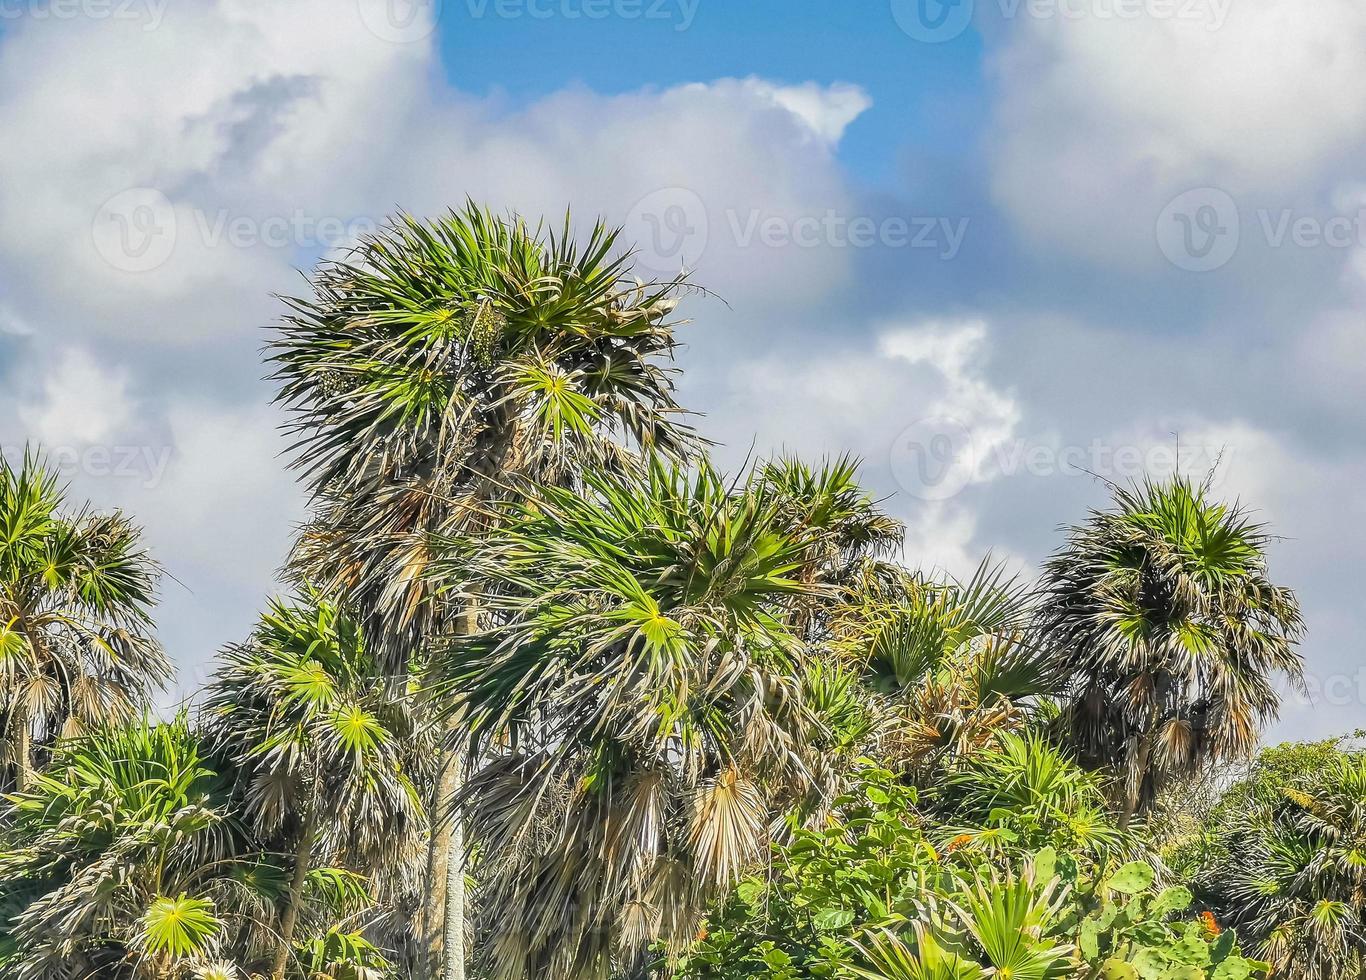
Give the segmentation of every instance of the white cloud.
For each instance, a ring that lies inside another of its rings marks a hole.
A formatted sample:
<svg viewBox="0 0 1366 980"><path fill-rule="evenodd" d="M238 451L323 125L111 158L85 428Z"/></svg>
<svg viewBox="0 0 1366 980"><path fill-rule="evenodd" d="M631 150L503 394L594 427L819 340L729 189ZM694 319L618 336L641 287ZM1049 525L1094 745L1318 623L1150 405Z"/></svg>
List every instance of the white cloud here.
<svg viewBox="0 0 1366 980"><path fill-rule="evenodd" d="M964 455L959 465L962 483L984 483L997 477L996 464L1003 448L1009 444L1021 419L1021 410L1011 395L997 389L981 372L987 356L987 325L979 320L962 323L935 323L883 333L878 345L883 355L915 365L927 364L936 371L943 385L934 397L925 403L922 419L932 421L931 429L942 429L945 436L953 429L961 429L966 441L960 450Z"/></svg>
<svg viewBox="0 0 1366 980"><path fill-rule="evenodd" d="M1289 207L1360 154L1366 134L1366 7L1355 0L1235 0L1231 4L1199 0L1160 8L1197 14L1129 19L1097 16L1032 18L1022 14L1010 23L993 61L998 99L993 181L996 194L1028 239L1060 245L1077 254L1106 260L1156 259L1153 241L1155 218L1176 194L1210 184L1243 199L1270 197Z"/></svg>
<svg viewBox="0 0 1366 980"><path fill-rule="evenodd" d="M864 479L875 492L887 496L886 507L907 524L905 559L911 566L967 576L992 546L980 539L973 505L967 498L970 488L991 483L1002 475L995 465L1023 416L1012 394L997 388L983 370L989 361L989 327L981 320L883 324L867 347L846 342L837 350L784 348L781 353L756 356L728 366L699 395L709 406L707 433L722 442L721 459L734 467L752 452L762 457L785 452L813 458L850 452L864 459ZM997 558L1015 557L998 547Z"/></svg>
<svg viewBox="0 0 1366 980"><path fill-rule="evenodd" d="M128 371L120 367L101 364L85 349L68 349L60 353L51 372L42 382L40 390L32 400L20 402L18 416L32 438L50 447L71 447L104 442L118 434L133 420L134 408Z"/></svg>
<svg viewBox="0 0 1366 980"><path fill-rule="evenodd" d="M849 124L871 107L872 101L860 87L847 84L824 86L812 82L791 86L775 86L760 82L752 82L754 89L770 98L777 104L800 118L812 132L832 146L839 142Z"/></svg>
<svg viewBox="0 0 1366 980"><path fill-rule="evenodd" d="M700 201L703 214L699 257L713 287L730 296L791 281L793 303L818 294L847 273L847 257L823 261L809 251L750 248L747 275L731 276L738 251L733 216L754 213L790 221L830 209L847 211L849 196L830 152L848 124L870 105L866 93L850 84L781 86L758 79L732 79L610 96L572 89L512 111L432 85L439 71L430 39L402 45L367 28L383 18L389 0L302 0L286 5L254 0L176 7L154 31L137 22L32 22L0 45L0 132L26 152L0 156L0 250L34 319L60 322L73 306L85 313L81 327L159 340L194 339L260 323L260 307L243 303L239 284L250 281L259 297L294 283L293 268L379 222L397 207L428 215L470 196L534 214L557 214L571 200L585 220L598 211L622 221L644 197L677 188ZM726 153L716 152L716 133L726 133ZM86 284L80 291L58 289L74 279Z"/></svg>
<svg viewBox="0 0 1366 980"><path fill-rule="evenodd" d="M173 577L160 617L178 658L194 665L240 634L269 590L302 508L301 495L277 454L284 448L252 355L279 306L270 293L298 289L297 269L399 208L434 215L466 197L553 218L571 201L581 218L642 219L640 200L682 190L701 203L703 237L696 257L706 284L731 300L751 299L774 311L820 297L849 274L849 255L763 247L736 241L732 218L756 213L785 220L849 208L850 194L833 152L846 127L870 105L867 95L853 85L780 85L750 77L609 95L571 88L515 108L445 87L431 36L398 43L383 22L389 0L220 0L169 8L154 29L138 21L80 19L15 23L0 37L0 133L24 152L0 154L0 281L5 299L0 330L24 336L25 363L10 373L24 380L0 402L0 435L61 445L97 443L132 452L126 479L102 456L68 455L74 494L135 513Z"/></svg>

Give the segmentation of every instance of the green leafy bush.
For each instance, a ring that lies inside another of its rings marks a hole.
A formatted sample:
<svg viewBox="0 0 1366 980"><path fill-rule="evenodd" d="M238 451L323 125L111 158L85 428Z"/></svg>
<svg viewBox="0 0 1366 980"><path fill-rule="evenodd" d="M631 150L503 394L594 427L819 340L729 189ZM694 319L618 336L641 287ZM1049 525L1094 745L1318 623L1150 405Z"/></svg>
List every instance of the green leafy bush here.
<svg viewBox="0 0 1366 980"><path fill-rule="evenodd" d="M1262 752L1247 778L1232 786L1206 820L1200 835L1194 881L1221 915L1246 933L1261 957L1274 965L1276 976L1294 980L1360 976L1366 968L1366 756L1338 740L1283 746Z"/></svg>
<svg viewBox="0 0 1366 980"><path fill-rule="evenodd" d="M834 980L971 980L984 977L1179 980L1243 980L1266 973L1266 965L1242 957L1233 931L1220 929L1209 916L1191 919L1192 892L1181 886L1161 887L1152 863L1118 857L1130 841L1110 825L1103 826L1110 848L1066 851L1047 841L1075 842L1068 807L1089 808L1087 782L1062 771L1057 777L1075 791L1054 798L1052 813L1025 808L1024 815L988 807L989 828L942 824L945 813L962 820L981 787L969 789L962 774L936 795L901 784L892 772L869 765L829 818L816 828L791 827L790 840L778 847L772 875L744 879L708 919L692 948L678 959L680 975L698 980L830 978ZM1049 750L1037 744L1016 759L1033 771L1070 766L1065 759L1038 765ZM1000 773L991 765L971 771Z"/></svg>

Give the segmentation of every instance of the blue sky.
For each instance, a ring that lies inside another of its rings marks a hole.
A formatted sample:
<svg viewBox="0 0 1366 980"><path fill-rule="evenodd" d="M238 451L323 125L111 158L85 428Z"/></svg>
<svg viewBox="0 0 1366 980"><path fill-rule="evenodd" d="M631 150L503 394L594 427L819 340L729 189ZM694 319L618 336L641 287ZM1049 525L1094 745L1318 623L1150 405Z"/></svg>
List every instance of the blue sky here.
<svg viewBox="0 0 1366 980"><path fill-rule="evenodd" d="M483 95L504 94L516 101L532 100L576 83L604 93L630 92L646 84L664 87L704 79L756 75L776 81L856 82L870 94L874 105L848 131L838 150L843 164L871 185L905 187L915 179L905 166L909 155L927 154L966 164L981 137L987 108L981 68L982 44L973 28L944 43L918 44L898 28L889 4L859 0L846 2L756 0L729 4L699 2L690 21L680 2L643 1L644 8L658 15L639 19L520 15L500 19L491 0L445 0L438 23L445 74L453 86ZM582 9L557 2L533 8L541 11Z"/></svg>
<svg viewBox="0 0 1366 980"><path fill-rule="evenodd" d="M422 215L473 198L530 215L604 215L640 246L642 267L690 270L712 293L687 302L682 394L728 466L752 453L859 454L867 483L907 525L904 561L939 574L965 574L988 553L1029 576L1059 540L1057 528L1105 502L1106 482L1173 472L1210 475L1216 493L1252 508L1278 532L1272 572L1302 594L1310 630L1304 646L1315 698L1289 700L1272 739L1356 729L1366 711L1365 622L1356 588L1366 552L1366 357L1366 6L1350 0L1060 0L922 0L954 36L930 44L917 0L723 3L712 0L444 0L437 18L428 0L9 0L0 21L0 446L40 441L60 457L76 494L135 513L171 574L158 619L182 677L170 700L193 691L216 648L241 637L268 595L305 502L290 472L258 351L300 273L401 207Z"/></svg>

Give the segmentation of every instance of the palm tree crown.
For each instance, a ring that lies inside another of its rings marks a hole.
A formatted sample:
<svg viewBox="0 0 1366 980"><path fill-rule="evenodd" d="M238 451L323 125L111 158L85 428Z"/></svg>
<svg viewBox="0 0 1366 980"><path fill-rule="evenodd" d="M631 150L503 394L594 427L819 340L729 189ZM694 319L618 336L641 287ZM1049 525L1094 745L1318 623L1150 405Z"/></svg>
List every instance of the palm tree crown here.
<svg viewBox="0 0 1366 980"><path fill-rule="evenodd" d="M1113 768L1121 778L1118 803L1126 815L1148 805L1171 777L1190 773L1208 763L1245 756L1254 749L1262 726L1275 717L1280 701L1272 682L1279 673L1298 680L1303 663L1295 647L1303 625L1295 595L1269 578L1266 555L1270 535L1239 508L1209 500L1207 488L1178 477L1168 483L1147 482L1132 489L1116 488L1114 509L1093 513L1085 523L1069 530L1067 543L1047 562L1036 623L1041 641L1051 650L1051 667L1066 684L1071 735L1085 763Z"/></svg>
<svg viewBox="0 0 1366 980"><path fill-rule="evenodd" d="M86 509L68 513L58 477L31 455L17 468L0 458L0 717L4 725L5 748L17 788L24 789L33 765L33 744L48 745L61 733L72 734L93 726L131 720L155 689L163 688L173 670L152 633L151 611L155 603L160 568L142 547L140 530L121 514L98 514Z"/></svg>
<svg viewBox="0 0 1366 980"><path fill-rule="evenodd" d="M783 501L759 480L729 487L707 463L691 474L655 461L643 476L588 474L586 493L548 487L488 538L457 548L442 568L448 580L469 582L495 625L452 646L447 672L472 737L471 756L486 761L467 787L471 825L485 855L483 896L499 915L489 928L495 976L599 977L634 958L656 937L678 944L690 937L707 897L763 855L776 801L806 789L808 736L814 729L793 676L801 649L799 610L826 587L808 581L813 539L794 530Z"/></svg>
<svg viewBox="0 0 1366 980"><path fill-rule="evenodd" d="M406 217L361 244L352 262L326 264L313 279L314 296L289 301L292 309L270 349L281 402L296 411L297 461L319 501L318 517L299 554L311 575L349 600L364 618L368 638L398 665L439 629L440 608L424 601L429 535L481 526L487 501L505 497L524 481L566 483L582 465L619 463L625 441L676 453L692 443L691 430L680 421L668 362L675 345L669 317L681 282L644 285L630 278L629 254L615 254L618 233L597 225L579 246L567 225L556 235L472 206L426 224Z"/></svg>
<svg viewBox="0 0 1366 980"><path fill-rule="evenodd" d="M0 836L0 918L0 974L25 980L48 980L85 977L152 978L171 976L170 959L191 967L205 964L227 929L222 913L232 907L223 888L238 836L227 810L227 781L216 772L200 738L182 717L161 726L145 721L61 741L48 772L35 775L29 791L14 796ZM180 920L179 929L167 925L167 916Z"/></svg>
<svg viewBox="0 0 1366 980"><path fill-rule="evenodd" d="M1033 715L1036 699L1049 691L1037 650L1025 639L1033 598L1029 588L985 560L966 582L935 580L905 573L892 586L866 591L841 607L835 619L834 649L840 658L859 672L881 719L881 750L909 770L929 772L944 758L959 757L992 742L1002 732L1023 726Z"/></svg>

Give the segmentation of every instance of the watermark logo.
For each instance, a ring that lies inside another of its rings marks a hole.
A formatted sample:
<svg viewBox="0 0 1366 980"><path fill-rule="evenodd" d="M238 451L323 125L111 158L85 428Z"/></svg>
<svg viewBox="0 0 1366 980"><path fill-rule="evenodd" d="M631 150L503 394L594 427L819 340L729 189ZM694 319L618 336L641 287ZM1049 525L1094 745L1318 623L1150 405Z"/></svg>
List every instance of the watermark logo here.
<svg viewBox="0 0 1366 980"><path fill-rule="evenodd" d="M443 0L355 0L362 21L368 30L383 41L398 44L414 43L424 40L433 34L437 27L442 13Z"/></svg>
<svg viewBox="0 0 1366 980"><path fill-rule="evenodd" d="M1242 246L1256 245L1270 250L1291 249L1366 249L1366 205L1352 211L1316 212L1286 208L1241 208L1231 195L1217 188L1202 188L1179 195L1160 213L1156 229L1159 248L1173 265L1187 271L1206 272L1221 268L1229 263ZM1239 215L1251 215L1245 221Z"/></svg>
<svg viewBox="0 0 1366 980"><path fill-rule="evenodd" d="M118 270L133 273L148 272L160 267L169 259L174 249L177 235L177 223L175 211L167 197L161 191L151 188L133 188L115 195L107 200L96 213L92 227L92 238L97 253L110 265Z"/></svg>
<svg viewBox="0 0 1366 980"><path fill-rule="evenodd" d="M161 25L170 0L0 0L0 21L21 20L38 22L83 20L141 22L143 31L154 31Z"/></svg>
<svg viewBox="0 0 1366 980"><path fill-rule="evenodd" d="M956 419L945 417L930 417L917 421L903 430L893 442L890 461L893 478L902 489L916 498L928 502L944 501L957 495L970 483L977 468L978 455L971 429Z"/></svg>
<svg viewBox="0 0 1366 980"><path fill-rule="evenodd" d="M144 489L156 489L164 480L174 452L171 446L124 444L112 445L95 444L91 445L44 445L43 459L46 466L64 481L79 477L132 482ZM23 458L26 447L2 446L0 452L9 459Z"/></svg>
<svg viewBox="0 0 1366 980"><path fill-rule="evenodd" d="M696 267L707 245L709 236L709 216L705 205L698 193L682 187L669 187L657 190L645 196L629 211L625 225L627 239L637 242L637 260L646 268L659 272L675 272Z"/></svg>
<svg viewBox="0 0 1366 980"><path fill-rule="evenodd" d="M722 208L713 226L711 212L697 193L682 187L669 187L647 194L629 212L624 230L638 243L638 256L641 266L660 272L696 267L710 242L720 239L737 249L862 249L877 248L919 250L946 262L958 257L972 222L968 216L848 214L833 208L807 213L788 213L756 208Z"/></svg>
<svg viewBox="0 0 1366 980"><path fill-rule="evenodd" d="M1007 22L1023 19L1042 21L1175 21L1202 27L1210 31L1220 30L1226 20L1233 0L995 0L990 12ZM947 42L961 35L972 23L976 10L974 0L891 0L891 13L901 31L918 42L935 44Z"/></svg>
<svg viewBox="0 0 1366 980"><path fill-rule="evenodd" d="M891 8L894 19L900 29L914 40L934 44L947 42L961 35L971 25L974 9L974 0L891 0Z"/></svg>
<svg viewBox="0 0 1366 980"><path fill-rule="evenodd" d="M1011 437L990 426L976 430L954 418L938 416L919 420L902 431L891 444L891 474L900 488L915 498L930 502L951 499L972 483L1023 476L1045 479L1087 477L1127 485L1151 476L1164 479L1177 474L1200 475L1212 488L1220 485L1232 456L1232 447L1194 442L1125 442L1095 438L1088 445L1064 444Z"/></svg>
<svg viewBox="0 0 1366 980"><path fill-rule="evenodd" d="M1359 668L1353 674L1337 673L1331 674L1305 673L1300 684L1280 685L1280 692L1283 698L1302 708L1341 707L1360 707L1366 704L1366 668Z"/></svg>
<svg viewBox="0 0 1366 980"><path fill-rule="evenodd" d="M131 273L149 272L161 267L171 258L178 242L196 242L207 248L225 247L240 249L264 248L322 251L350 246L378 229L380 223L369 217L317 216L298 208L287 214L265 215L236 214L225 208L213 210L184 207L178 212L163 193L153 188L134 188L111 197L97 212L91 229L95 250L112 268Z"/></svg>
<svg viewBox="0 0 1366 980"><path fill-rule="evenodd" d="M469 17L475 21L490 17L505 20L526 18L540 20L560 19L568 21L617 19L631 21L648 21L670 23L677 32L687 31L694 22L700 0L465 0Z"/></svg>
<svg viewBox="0 0 1366 980"><path fill-rule="evenodd" d="M1238 207L1231 195L1221 189L1207 187L1190 190L1180 195L1165 207L1157 219L1156 236L1159 248L1169 261L1178 268L1193 272L1210 272L1221 268L1230 262L1238 250L1241 238L1241 225Z"/></svg>
<svg viewBox="0 0 1366 980"><path fill-rule="evenodd" d="M726 215L729 232L736 245L743 248L756 244L770 248L851 248L860 249L876 247L929 250L945 261L956 258L966 237L971 221L969 217L883 215L879 217L868 215L845 215L831 208L820 214L792 216L766 213L756 208L744 212L728 208Z"/></svg>

